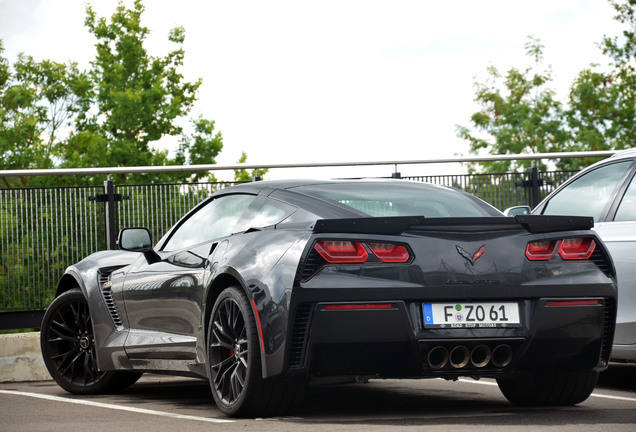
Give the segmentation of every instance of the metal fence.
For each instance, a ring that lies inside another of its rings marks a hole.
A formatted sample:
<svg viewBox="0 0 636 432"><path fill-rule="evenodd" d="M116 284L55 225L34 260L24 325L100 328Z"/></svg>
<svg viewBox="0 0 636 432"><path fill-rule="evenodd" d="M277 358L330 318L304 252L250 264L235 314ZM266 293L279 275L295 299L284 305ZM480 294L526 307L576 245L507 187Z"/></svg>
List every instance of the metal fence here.
<svg viewBox="0 0 636 432"><path fill-rule="evenodd" d="M557 171L539 172L534 168L525 173L479 174L422 176L403 177L407 179L453 187L466 191L484 200L500 210L519 205L527 205L534 207L544 198L573 175L577 171Z"/></svg>
<svg viewBox="0 0 636 432"><path fill-rule="evenodd" d="M98 250L114 248L117 232L121 227L144 226L149 228L155 240L165 233L185 212L211 193L234 183L167 184L160 185L118 186L107 181L103 187L0 189L0 329L38 327L44 310L52 300L59 279L67 266ZM410 180L420 181L460 188L481 198L500 209L517 205L533 205L571 176L574 172L555 171L539 173L535 172L525 173L445 175L404 177Z"/></svg>
<svg viewBox="0 0 636 432"><path fill-rule="evenodd" d="M52 300L54 281L60 277L60 269L105 246L104 239L103 209L89 201L89 197L101 188L87 187L85 188L48 188L0 190L0 312L29 309L42 309Z"/></svg>

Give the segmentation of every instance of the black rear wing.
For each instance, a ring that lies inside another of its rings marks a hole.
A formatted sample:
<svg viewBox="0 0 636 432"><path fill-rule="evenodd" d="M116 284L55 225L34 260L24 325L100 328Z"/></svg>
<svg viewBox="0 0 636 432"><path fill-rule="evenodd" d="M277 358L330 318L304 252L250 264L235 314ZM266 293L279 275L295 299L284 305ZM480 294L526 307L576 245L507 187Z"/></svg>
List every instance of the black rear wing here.
<svg viewBox="0 0 636 432"><path fill-rule="evenodd" d="M398 235L406 231L444 231L467 232L508 230L524 229L529 232L537 234L563 231L586 230L593 228L594 222L593 217L571 216L527 215L520 215L513 217L474 217L451 218L426 218L422 216L390 217L333 219L317 220L313 228L313 233L332 233L375 234Z"/></svg>

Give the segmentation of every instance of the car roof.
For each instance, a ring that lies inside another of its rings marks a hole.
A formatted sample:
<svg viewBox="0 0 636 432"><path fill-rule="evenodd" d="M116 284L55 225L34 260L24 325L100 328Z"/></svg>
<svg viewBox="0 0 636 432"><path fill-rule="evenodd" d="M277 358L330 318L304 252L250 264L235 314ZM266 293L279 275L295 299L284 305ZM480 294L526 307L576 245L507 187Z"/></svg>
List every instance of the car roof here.
<svg viewBox="0 0 636 432"><path fill-rule="evenodd" d="M420 182L409 182L408 180L394 179L385 179L371 178L369 179L299 179L277 180L267 180L244 183L217 191L214 195L222 194L225 192L230 192L234 193L238 192L253 193L258 194L264 191L270 191L280 189L289 189L302 186L349 183L383 183L394 182L397 184L406 182L427 185L423 187L434 187L447 188L443 186Z"/></svg>
<svg viewBox="0 0 636 432"><path fill-rule="evenodd" d="M633 149L629 149L618 151L616 153L609 157L601 160L581 169L576 175L571 178L572 179L579 177L585 173L595 169L600 166L608 163L612 163L623 160L636 159L636 148L631 148ZM553 193L549 194L552 195Z"/></svg>
<svg viewBox="0 0 636 432"><path fill-rule="evenodd" d="M610 157L609 159L624 159L635 158L636 156L636 148L630 148L632 149L628 149L620 151L619 151Z"/></svg>

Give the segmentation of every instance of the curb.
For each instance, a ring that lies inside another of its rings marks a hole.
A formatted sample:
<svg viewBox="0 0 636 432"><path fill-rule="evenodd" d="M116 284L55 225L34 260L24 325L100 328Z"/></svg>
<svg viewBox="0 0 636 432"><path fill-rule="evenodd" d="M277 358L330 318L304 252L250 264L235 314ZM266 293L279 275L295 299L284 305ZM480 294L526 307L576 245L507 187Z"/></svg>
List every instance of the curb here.
<svg viewBox="0 0 636 432"><path fill-rule="evenodd" d="M13 382L36 381L50 380L52 379L45 366L42 358L40 346L40 332L32 332L30 333L21 333L0 335L0 382Z"/></svg>

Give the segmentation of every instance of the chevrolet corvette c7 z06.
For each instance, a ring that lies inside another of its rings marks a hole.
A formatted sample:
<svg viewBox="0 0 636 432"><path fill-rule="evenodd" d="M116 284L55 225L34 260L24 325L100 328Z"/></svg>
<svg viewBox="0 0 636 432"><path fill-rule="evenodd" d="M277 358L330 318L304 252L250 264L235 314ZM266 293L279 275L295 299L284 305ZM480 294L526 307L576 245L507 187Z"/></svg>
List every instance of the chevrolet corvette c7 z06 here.
<svg viewBox="0 0 636 432"><path fill-rule="evenodd" d="M46 312L41 331L42 354L50 373L62 388L77 395L119 390L134 383L144 372L179 374L209 379L215 403L229 416L263 416L283 414L296 407L309 380L322 377L425 378L494 377L506 399L517 405L568 405L583 402L593 391L599 372L608 366L616 316L616 282L613 262L588 217L534 216L507 217L486 203L460 190L403 180L262 181L217 191L187 214L154 245L146 228L126 228L119 233L119 250L97 252L68 268L59 283L56 297Z"/></svg>

